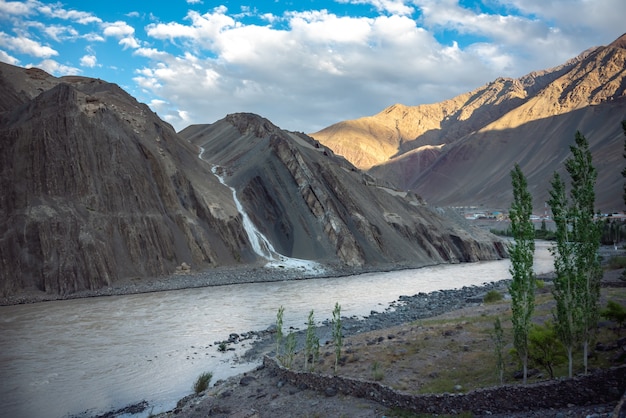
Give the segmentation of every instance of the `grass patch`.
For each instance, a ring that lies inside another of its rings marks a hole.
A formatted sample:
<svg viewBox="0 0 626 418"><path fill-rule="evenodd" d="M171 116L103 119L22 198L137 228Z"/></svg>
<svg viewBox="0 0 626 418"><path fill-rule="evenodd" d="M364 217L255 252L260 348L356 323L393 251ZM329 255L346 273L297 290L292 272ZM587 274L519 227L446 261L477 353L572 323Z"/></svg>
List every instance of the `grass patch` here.
<svg viewBox="0 0 626 418"><path fill-rule="evenodd" d="M210 372L205 372L198 376L198 377L194 383L193 388L194 393L198 394L206 390L208 387L213 376L214 375Z"/></svg>
<svg viewBox="0 0 626 418"><path fill-rule="evenodd" d="M492 303L497 302L502 300L503 298L502 294L496 290L490 290L485 296L483 299L484 304L485 303Z"/></svg>

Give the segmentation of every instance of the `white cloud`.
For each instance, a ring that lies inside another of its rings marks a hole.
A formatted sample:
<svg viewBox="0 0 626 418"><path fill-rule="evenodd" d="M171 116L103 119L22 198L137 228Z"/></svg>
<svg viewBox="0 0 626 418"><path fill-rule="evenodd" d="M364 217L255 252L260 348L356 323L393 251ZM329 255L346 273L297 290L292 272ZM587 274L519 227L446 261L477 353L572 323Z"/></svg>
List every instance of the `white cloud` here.
<svg viewBox="0 0 626 418"><path fill-rule="evenodd" d="M46 35L52 39L57 42L76 39L80 36L78 31L74 28L70 26L54 25L42 25L42 30Z"/></svg>
<svg viewBox="0 0 626 418"><path fill-rule="evenodd" d="M24 36L13 37L3 32L0 32L0 43L4 45L10 50L36 57L43 58L47 58L58 55L57 51L50 47L28 38Z"/></svg>
<svg viewBox="0 0 626 418"><path fill-rule="evenodd" d="M103 21L101 19L91 13L73 10L67 10L63 8L61 3L54 3L56 4L46 5L42 4L36 8L39 12L50 17L59 19L70 20L85 25L91 23L98 23Z"/></svg>
<svg viewBox="0 0 626 418"><path fill-rule="evenodd" d="M425 100L433 102L431 84L446 83L443 94L475 79L476 73L486 78L489 73L483 60L457 48L441 47L430 33L416 26L416 22L406 16L394 15L375 18L339 17L326 11L288 13L282 17L289 29L276 29L269 26L243 25L224 14L225 10L221 9L202 15L190 11L187 26L177 22L149 25L146 32L155 39L190 42L190 51L197 52L177 56L155 49L138 49L135 53L152 59L154 64L139 71L135 79L142 88L159 97L168 97L167 113L160 105L160 114L167 114L170 122L180 129L190 121L210 123L232 112L252 111L266 116L287 129L317 129L341 119L340 115L353 117L370 114L396 102L411 104Z"/></svg>
<svg viewBox="0 0 626 418"><path fill-rule="evenodd" d="M92 68L96 66L97 64L97 57L92 54L88 54L81 57L80 61L80 65L84 67Z"/></svg>
<svg viewBox="0 0 626 418"><path fill-rule="evenodd" d="M414 13L414 8L405 4L408 2L401 0L335 0L339 3L350 4L367 4L371 5L380 12L387 12L392 14L401 15L410 15Z"/></svg>
<svg viewBox="0 0 626 418"><path fill-rule="evenodd" d="M118 44L122 46L124 50L129 48L136 49L140 47L139 41L134 37L135 29L124 21L118 21L111 23L103 23L103 33L105 37L113 37L119 39Z"/></svg>
<svg viewBox="0 0 626 418"><path fill-rule="evenodd" d="M121 38L129 36L134 34L135 30L134 28L123 21L118 21L111 23L103 23L104 30L103 28L103 34L108 37L112 37Z"/></svg>
<svg viewBox="0 0 626 418"><path fill-rule="evenodd" d="M211 48L214 40L222 31L235 26L235 19L224 14L228 11L223 5L214 9L212 13L206 13L202 15L196 11L190 10L184 20L191 21L191 25L186 25L176 22L151 24L146 27L146 31L149 36L158 39L166 39L172 41L178 38L182 38L186 40L191 40L198 43L198 46L205 48Z"/></svg>
<svg viewBox="0 0 626 418"><path fill-rule="evenodd" d="M25 2L17 1L10 1L0 0L0 15L29 15L33 13L33 9L37 6L38 2L33 1L29 0Z"/></svg>
<svg viewBox="0 0 626 418"><path fill-rule="evenodd" d="M134 37L130 36L129 37L125 37L121 39L120 38L119 44L123 46L123 49L131 48L132 49L136 49L140 47L139 43Z"/></svg>
<svg viewBox="0 0 626 418"><path fill-rule="evenodd" d="M42 61L36 65L32 64L28 64L24 67L28 68L35 67L42 69L47 72L54 75L58 76L69 75L76 75L81 73L81 70L77 68L61 64L54 60L48 59Z"/></svg>
<svg viewBox="0 0 626 418"><path fill-rule="evenodd" d="M15 65L19 65L19 59L16 58L8 54L6 51L0 50L0 61L10 64Z"/></svg>

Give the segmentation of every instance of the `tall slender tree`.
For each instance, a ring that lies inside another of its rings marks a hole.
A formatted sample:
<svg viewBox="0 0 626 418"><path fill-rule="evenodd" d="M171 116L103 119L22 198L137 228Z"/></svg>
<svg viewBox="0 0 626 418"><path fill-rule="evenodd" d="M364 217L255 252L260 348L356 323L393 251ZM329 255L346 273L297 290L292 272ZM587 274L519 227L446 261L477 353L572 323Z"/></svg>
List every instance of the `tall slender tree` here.
<svg viewBox="0 0 626 418"><path fill-rule="evenodd" d="M335 360L334 371L336 375L338 368L339 360L341 356L341 351L343 344L342 326L341 317L341 307L337 301L335 307L333 311L332 330L332 334L335 347Z"/></svg>
<svg viewBox="0 0 626 418"><path fill-rule="evenodd" d="M284 312L284 308L281 304L277 312L276 325L276 359L280 358L281 353L280 351L283 338L284 334L283 333L283 322Z"/></svg>
<svg viewBox="0 0 626 418"><path fill-rule="evenodd" d="M510 272L512 276L512 281L508 288L511 297L513 332L514 330L514 345L522 363L523 369L523 382L527 383L528 355L528 340L535 303L535 289L536 277L533 269L535 245L534 238L534 226L531 220L532 210L532 197L527 188L527 181L519 165L517 163L511 173L514 199L509 213L514 241L509 246L509 252L511 263Z"/></svg>
<svg viewBox="0 0 626 418"><path fill-rule="evenodd" d="M312 362L311 369L313 369L316 361L315 351L318 346L319 348L319 340L315 332L315 325L314 312L315 311L311 310L308 317L307 324L306 336L305 340L304 361L304 370L309 371L308 361L311 356Z"/></svg>
<svg viewBox="0 0 626 418"><path fill-rule="evenodd" d="M597 177L597 172L592 162L592 156L587 139L580 132L576 132L574 146L570 146L572 157L565 161L565 167L571 178L571 215L573 240L575 244L576 275L577 293L581 309L580 328L583 346L583 358L585 373L588 369L588 349L597 329L597 324L599 317L600 284L602 273L598 252L601 234L601 226L595 218L595 185Z"/></svg>
<svg viewBox="0 0 626 418"><path fill-rule="evenodd" d="M556 278L553 292L557 305L555 313L557 334L568 351L569 363L569 376L572 376L572 348L580 342L583 346L583 360L586 374L587 368L588 347L596 331L599 314L600 281L602 274L598 256L601 228L594 218L595 186L597 174L592 162L592 157L587 140L580 132L576 132L574 145L569 147L572 155L565 163L566 169L571 178L570 203L565 194L565 185L556 172L552 183L551 198L549 202L557 229L556 233L557 243L554 249Z"/></svg>
<svg viewBox="0 0 626 418"><path fill-rule="evenodd" d="M554 312L556 332L560 340L566 349L568 358L568 376L573 377L573 349L579 340L579 336L577 332L576 320L578 316L575 300L575 291L573 246L570 238L568 204L564 183L559 174L555 172L551 183L550 198L548 202L551 209L556 228L555 234L556 240L556 245L550 249L554 257L555 277L553 283L553 295L557 305Z"/></svg>

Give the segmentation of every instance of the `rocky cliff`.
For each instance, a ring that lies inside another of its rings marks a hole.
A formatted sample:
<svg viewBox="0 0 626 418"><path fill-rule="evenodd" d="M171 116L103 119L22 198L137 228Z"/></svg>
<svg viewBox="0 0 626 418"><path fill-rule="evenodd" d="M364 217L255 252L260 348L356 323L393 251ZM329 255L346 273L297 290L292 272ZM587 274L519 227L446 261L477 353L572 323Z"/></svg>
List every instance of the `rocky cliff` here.
<svg viewBox="0 0 626 418"><path fill-rule="evenodd" d="M238 196L258 227L272 242L277 251L286 256L357 266L383 264L421 265L434 263L470 261L499 258L505 256L504 248L497 238L467 226L453 214L424 205L417 195L399 191L382 182L378 182L305 134L283 131L259 116L250 114L233 114L211 125L194 125L180 132L181 136L204 148L203 158L215 165L225 168L228 183L238 191Z"/></svg>
<svg viewBox="0 0 626 418"><path fill-rule="evenodd" d="M509 171L518 162L526 174L535 199L535 208L541 208L548 197L549 182L555 169L561 172L576 130L580 130L589 140L598 174L597 207L615 211L624 207L620 196L623 141L620 123L626 116L626 34L608 46L589 49L563 65L547 70L529 74L518 79L500 78L477 89L440 103L417 106L394 105L374 116L339 123L311 135L322 143L373 175L391 182L400 188L414 191L435 205L483 205L489 207L508 207L512 198Z"/></svg>
<svg viewBox="0 0 626 418"><path fill-rule="evenodd" d="M0 63L0 289L5 295L26 289L37 289L49 293L66 294L85 289L97 289L125 277L143 278L170 274L184 262L196 269L254 259L229 190L218 182L207 164L199 159L196 147L180 139L171 127L117 86L98 80L79 77L55 78L38 69L24 69Z"/></svg>

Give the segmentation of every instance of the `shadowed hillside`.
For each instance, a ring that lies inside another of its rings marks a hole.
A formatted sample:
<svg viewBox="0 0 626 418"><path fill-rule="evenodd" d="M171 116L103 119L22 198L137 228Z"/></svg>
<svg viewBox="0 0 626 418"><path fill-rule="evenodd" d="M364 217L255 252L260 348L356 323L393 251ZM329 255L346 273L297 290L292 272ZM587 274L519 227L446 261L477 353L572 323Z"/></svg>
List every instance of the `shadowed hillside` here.
<svg viewBox="0 0 626 418"><path fill-rule="evenodd" d="M333 263L339 262L353 266L372 265L388 263L414 265L496 258L504 255L503 247L490 236L461 224L457 218L437 211L423 204L418 196L397 191L382 182L377 182L345 160L306 135L281 130L259 116L250 114L233 114L213 124L192 126L180 132L181 136L204 148L203 158L226 170L226 181L237 190L240 199L255 223L270 240L281 254L292 257L322 260Z"/></svg>

